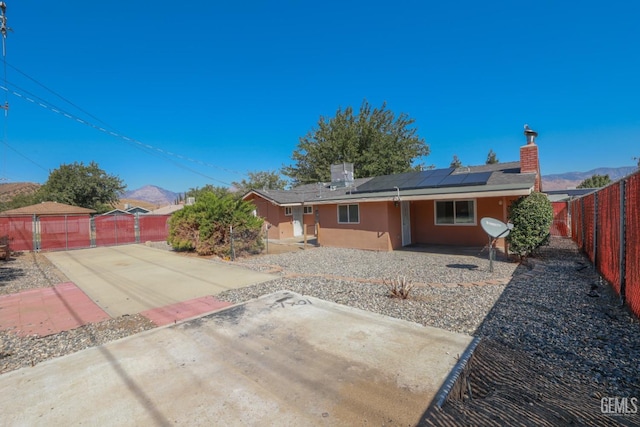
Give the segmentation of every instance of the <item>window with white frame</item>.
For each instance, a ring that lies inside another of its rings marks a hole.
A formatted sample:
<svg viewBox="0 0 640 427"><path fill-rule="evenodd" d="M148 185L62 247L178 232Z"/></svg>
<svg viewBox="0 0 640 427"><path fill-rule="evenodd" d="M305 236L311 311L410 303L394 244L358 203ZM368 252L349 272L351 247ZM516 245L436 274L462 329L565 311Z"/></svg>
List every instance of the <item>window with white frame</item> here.
<svg viewBox="0 0 640 427"><path fill-rule="evenodd" d="M313 206L304 206L304 214L307 215L309 214L313 214Z"/></svg>
<svg viewBox="0 0 640 427"><path fill-rule="evenodd" d="M338 205L338 223L359 223L359 204L349 204L347 205Z"/></svg>
<svg viewBox="0 0 640 427"><path fill-rule="evenodd" d="M292 207L285 207L285 216L291 216L292 214Z"/></svg>
<svg viewBox="0 0 640 427"><path fill-rule="evenodd" d="M475 200L457 200L453 201L435 201L435 223L438 225L475 225L476 221Z"/></svg>

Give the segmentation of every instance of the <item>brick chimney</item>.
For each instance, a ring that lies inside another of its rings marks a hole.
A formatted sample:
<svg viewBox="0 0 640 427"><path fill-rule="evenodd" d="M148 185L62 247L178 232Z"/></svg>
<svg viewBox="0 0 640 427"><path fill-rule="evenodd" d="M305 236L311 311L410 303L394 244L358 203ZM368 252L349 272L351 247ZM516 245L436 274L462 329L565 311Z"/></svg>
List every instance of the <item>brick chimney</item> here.
<svg viewBox="0 0 640 427"><path fill-rule="evenodd" d="M539 162L538 147L535 143L535 139L538 135L538 133L531 129L525 123L524 130L524 134L528 143L520 148L520 173L536 173L534 191L542 191L540 169Z"/></svg>

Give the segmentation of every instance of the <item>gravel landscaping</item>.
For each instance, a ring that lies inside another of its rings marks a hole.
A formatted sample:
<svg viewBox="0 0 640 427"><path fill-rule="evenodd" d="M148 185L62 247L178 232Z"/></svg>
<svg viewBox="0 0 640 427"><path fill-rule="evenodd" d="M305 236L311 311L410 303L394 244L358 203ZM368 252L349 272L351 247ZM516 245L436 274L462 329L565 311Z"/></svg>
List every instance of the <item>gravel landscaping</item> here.
<svg viewBox="0 0 640 427"><path fill-rule="evenodd" d="M221 293L217 298L236 303L283 289L422 324L482 337L465 377L465 392L452 397L441 410L429 409L421 422L426 425L566 425L639 425L640 416L614 417L600 414L601 399L611 397L640 397L640 322L619 304L619 299L606 283L602 283L593 268L570 240L553 238L551 246L543 248L541 254L523 266L499 256L490 274L486 251L458 254L429 252L432 248L385 253L321 247L237 260L236 264L278 275L273 281ZM21 338L0 330L0 373L135 333L153 326L141 316L127 316L44 338L31 337ZM0 295L34 287L50 286L66 279L41 255L23 254L0 266ZM389 298L388 288L381 282L403 276L415 286L408 299Z"/></svg>

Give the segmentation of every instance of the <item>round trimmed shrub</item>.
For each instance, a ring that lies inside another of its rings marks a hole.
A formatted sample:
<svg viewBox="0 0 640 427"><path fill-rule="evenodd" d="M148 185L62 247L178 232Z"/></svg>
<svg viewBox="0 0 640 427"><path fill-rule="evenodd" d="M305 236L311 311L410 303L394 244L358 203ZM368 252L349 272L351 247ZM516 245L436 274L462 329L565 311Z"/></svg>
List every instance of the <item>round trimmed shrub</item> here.
<svg viewBox="0 0 640 427"><path fill-rule="evenodd" d="M508 210L509 220L514 226L507 238L509 246L509 250L522 258L535 253L538 248L549 243L550 234L550 230L553 220L553 209L551 204L545 194L536 192L528 196L524 196L515 201L510 205Z"/></svg>

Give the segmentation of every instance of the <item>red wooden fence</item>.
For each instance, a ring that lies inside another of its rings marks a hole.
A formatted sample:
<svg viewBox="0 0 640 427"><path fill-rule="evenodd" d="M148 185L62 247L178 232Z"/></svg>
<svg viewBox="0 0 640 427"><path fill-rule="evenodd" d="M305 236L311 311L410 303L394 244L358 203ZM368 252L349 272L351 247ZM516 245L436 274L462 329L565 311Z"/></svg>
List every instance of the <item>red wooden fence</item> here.
<svg viewBox="0 0 640 427"><path fill-rule="evenodd" d="M595 192L570 202L571 208L571 222L572 238L580 249L584 251L597 268L603 278L607 280L622 299L635 314L640 318L640 171Z"/></svg>
<svg viewBox="0 0 640 427"><path fill-rule="evenodd" d="M91 218L87 216L44 216L35 218L31 216L15 217L0 217L0 236L7 236L11 251L62 250L136 243L148 241L162 241L168 238L168 221L169 215L105 215Z"/></svg>
<svg viewBox="0 0 640 427"><path fill-rule="evenodd" d="M569 210L569 202L563 201L557 202L552 202L553 212L554 216L550 232L551 236L570 237L571 235L570 219Z"/></svg>

